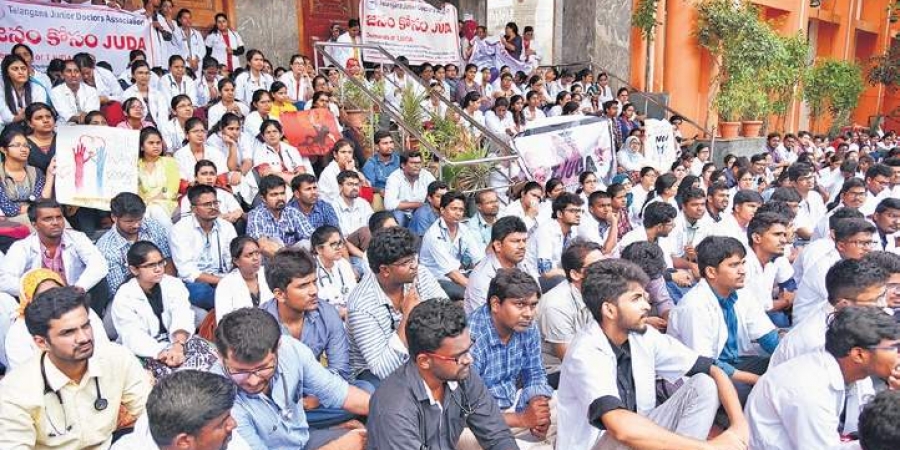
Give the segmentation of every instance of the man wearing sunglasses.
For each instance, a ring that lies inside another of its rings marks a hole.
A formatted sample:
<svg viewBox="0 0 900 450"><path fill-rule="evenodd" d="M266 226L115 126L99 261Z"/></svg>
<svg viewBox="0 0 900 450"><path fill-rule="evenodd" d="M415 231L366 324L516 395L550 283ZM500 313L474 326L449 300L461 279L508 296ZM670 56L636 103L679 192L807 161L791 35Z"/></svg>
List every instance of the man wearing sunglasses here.
<svg viewBox="0 0 900 450"><path fill-rule="evenodd" d="M370 433L368 450L420 449L456 449L464 427L469 428L482 448L493 450L512 450L518 448L491 394L478 374L472 370L473 356L471 352L474 344L468 328L465 314L462 307L445 299L432 299L417 305L407 317L405 331L411 358L384 380L372 398L370 418L367 425Z"/></svg>
<svg viewBox="0 0 900 450"><path fill-rule="evenodd" d="M237 431L253 449L288 450L352 450L365 448L366 434L364 429L350 430L342 428L316 430L310 427L304 409L304 396L313 395L324 408L340 408L351 414L368 415L369 394L349 384L339 376L325 369L306 346L290 336L282 335L278 322L271 314L256 308L242 308L227 314L220 322L216 330L216 343L221 359L217 370L232 380L239 388L232 414L237 424Z"/></svg>
<svg viewBox="0 0 900 450"><path fill-rule="evenodd" d="M830 318L825 337L825 350L805 354L775 367L762 376L749 397L746 407L747 420L750 426L750 448L757 449L783 450L804 448L815 449L836 448L845 438L854 436L861 404L873 396L874 391L864 391L858 385L872 377L886 379L896 372L900 342L900 331L892 316L877 308L852 306L841 309Z"/></svg>

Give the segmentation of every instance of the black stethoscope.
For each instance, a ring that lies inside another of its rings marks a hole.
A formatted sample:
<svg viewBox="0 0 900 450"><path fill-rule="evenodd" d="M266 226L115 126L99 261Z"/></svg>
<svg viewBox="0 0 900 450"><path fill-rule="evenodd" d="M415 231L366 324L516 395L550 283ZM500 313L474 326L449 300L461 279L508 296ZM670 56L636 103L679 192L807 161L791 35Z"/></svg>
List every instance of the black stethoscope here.
<svg viewBox="0 0 900 450"><path fill-rule="evenodd" d="M181 83L176 82L173 75L168 73L167 77L169 78L170 82L170 86L177 89L180 95L181 94L185 94L187 88L186 85L186 80L182 79Z"/></svg>
<svg viewBox="0 0 900 450"><path fill-rule="evenodd" d="M63 398L59 391L53 390L50 387L45 368L46 353L41 354L40 367L44 389L44 396L52 392L57 399L63 412L64 420L64 427L62 432L59 430L50 417L49 412L47 412L47 420L54 432L48 433L48 437L59 437L71 431L72 425L68 424L67 414ZM96 393L96 397L92 407L98 412L107 409L109 404L108 400L104 398L101 392L98 378L94 376L94 381Z"/></svg>
<svg viewBox="0 0 900 450"><path fill-rule="evenodd" d="M346 283L341 270L337 263L334 264L334 269L337 273L340 280L341 287L340 291L341 295L345 295L349 292L349 288L347 288ZM321 264L318 258L316 259L317 271L324 273L324 278L327 278L328 284L333 287L334 281L331 275L327 269ZM317 280L319 287L324 288L325 284L323 281L323 277L319 277L317 273Z"/></svg>

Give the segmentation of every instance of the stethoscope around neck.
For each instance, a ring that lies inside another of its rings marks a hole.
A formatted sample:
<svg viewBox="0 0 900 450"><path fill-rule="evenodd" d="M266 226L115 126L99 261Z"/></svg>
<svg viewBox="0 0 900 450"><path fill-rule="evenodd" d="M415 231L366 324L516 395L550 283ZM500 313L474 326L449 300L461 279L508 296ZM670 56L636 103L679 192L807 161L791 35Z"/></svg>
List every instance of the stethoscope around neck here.
<svg viewBox="0 0 900 450"><path fill-rule="evenodd" d="M43 393L45 397L48 393L53 393L57 399L63 412L64 420L64 426L62 431L55 425L45 407L45 411L47 414L47 420L53 431L47 435L52 438L61 436L71 431L73 426L68 423L67 413L65 407L64 401L60 391L51 389L46 373L45 362L47 354L46 352L41 355L40 366L41 375L44 388ZM100 389L98 377L94 377L96 396L92 407L99 412L105 410L109 405L108 400L103 397Z"/></svg>

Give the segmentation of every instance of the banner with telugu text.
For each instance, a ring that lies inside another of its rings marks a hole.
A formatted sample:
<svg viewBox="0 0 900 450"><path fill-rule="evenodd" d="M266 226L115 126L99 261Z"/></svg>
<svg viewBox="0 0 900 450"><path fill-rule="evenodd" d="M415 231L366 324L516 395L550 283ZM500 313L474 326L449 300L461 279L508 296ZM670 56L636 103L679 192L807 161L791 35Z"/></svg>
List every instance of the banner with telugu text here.
<svg viewBox="0 0 900 450"><path fill-rule="evenodd" d="M127 67L129 51L136 49L146 50L145 35L148 23L143 15L102 6L40 3L20 0L0 0L0 57L9 54L16 43L27 44L34 52L34 67L43 72L53 58L66 59L79 52L93 53L97 60L109 62L117 73Z"/></svg>
<svg viewBox="0 0 900 450"><path fill-rule="evenodd" d="M361 35L364 44L379 45L394 57L403 56L408 57L410 65L417 65L427 62L434 64L459 64L461 55L460 51L457 9L449 3L438 9L422 0L361 0ZM376 63L391 63L379 52L365 50L364 61Z"/></svg>
<svg viewBox="0 0 900 450"><path fill-rule="evenodd" d="M55 183L57 200L62 204L88 207L109 211L109 201L116 195L122 192L130 192L137 193L138 183L138 161L139 131L99 126L61 126L57 132L56 149L57 173Z"/></svg>
<svg viewBox="0 0 900 450"><path fill-rule="evenodd" d="M560 178L566 186L577 185L579 175L584 171L593 171L603 183L609 184L616 171L616 163L612 137L607 119L590 116L561 116L537 120L531 123L526 131L516 136L512 142L513 146L522 157L535 181L543 184L551 178Z"/></svg>

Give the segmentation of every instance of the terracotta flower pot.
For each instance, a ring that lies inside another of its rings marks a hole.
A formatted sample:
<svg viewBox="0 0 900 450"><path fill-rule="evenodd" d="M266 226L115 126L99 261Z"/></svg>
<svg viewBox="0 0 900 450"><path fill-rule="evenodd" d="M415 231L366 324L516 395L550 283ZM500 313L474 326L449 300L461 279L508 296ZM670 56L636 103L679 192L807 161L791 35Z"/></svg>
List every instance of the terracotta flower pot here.
<svg viewBox="0 0 900 450"><path fill-rule="evenodd" d="M755 137L759 137L763 122L761 121L741 121L741 135L750 138Z"/></svg>
<svg viewBox="0 0 900 450"><path fill-rule="evenodd" d="M718 123L719 127L719 131L722 139L733 139L739 137L739 133L741 125L741 122L733 122L721 121Z"/></svg>

